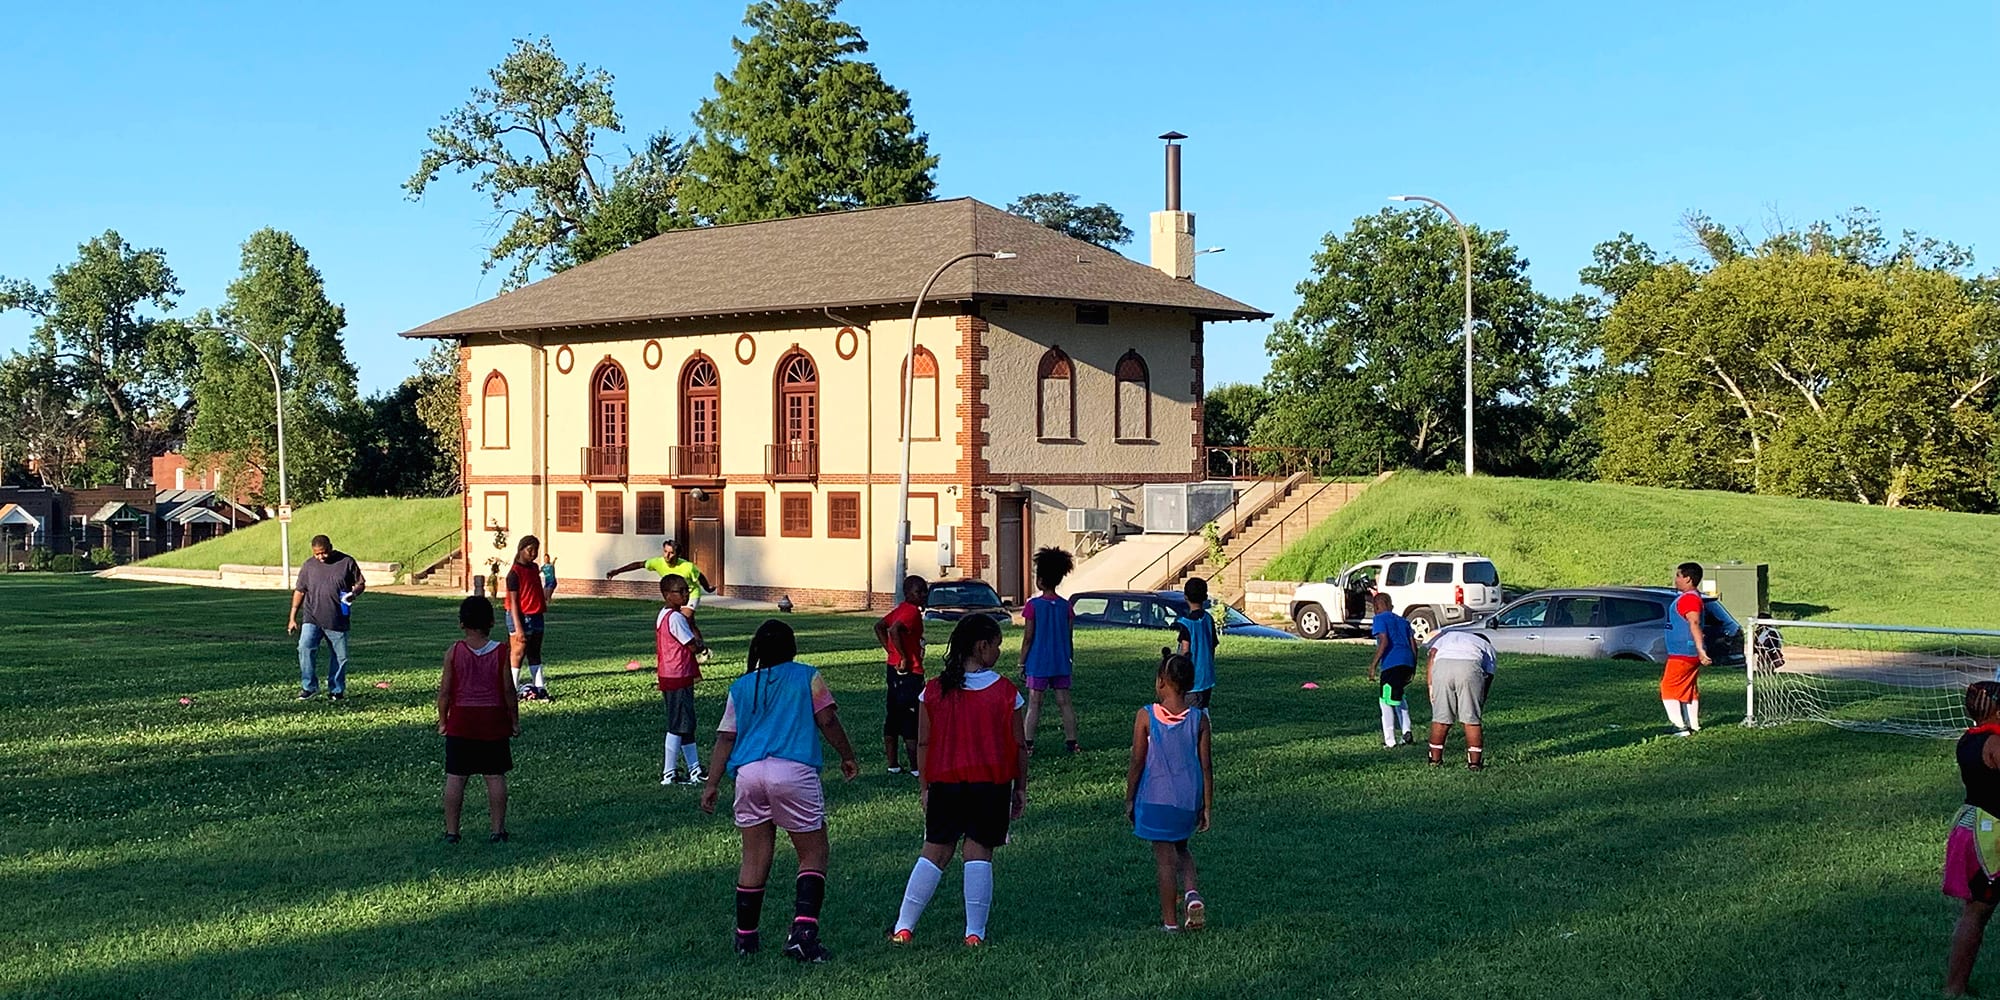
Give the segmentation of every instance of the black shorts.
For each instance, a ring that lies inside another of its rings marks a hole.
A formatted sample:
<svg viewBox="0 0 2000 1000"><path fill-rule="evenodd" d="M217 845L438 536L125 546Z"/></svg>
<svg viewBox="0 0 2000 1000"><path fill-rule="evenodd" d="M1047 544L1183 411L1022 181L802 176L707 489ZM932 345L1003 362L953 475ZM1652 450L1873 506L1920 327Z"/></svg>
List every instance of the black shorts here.
<svg viewBox="0 0 2000 1000"><path fill-rule="evenodd" d="M994 849L1006 843L1011 814L1011 785L997 783L929 784L925 822L927 843L955 845L962 837L990 849Z"/></svg>
<svg viewBox="0 0 2000 1000"><path fill-rule="evenodd" d="M1188 706L1206 711L1210 705L1212 688L1199 691L1188 692L1186 696L1186 702Z"/></svg>
<svg viewBox="0 0 2000 1000"><path fill-rule="evenodd" d="M692 687L661 691L667 716L666 732L689 740L695 736L697 725L695 714L694 691Z"/></svg>
<svg viewBox="0 0 2000 1000"><path fill-rule="evenodd" d="M488 740L463 737L445 736L445 773L452 776L469 776L474 775L495 776L504 775L513 769L510 740Z"/></svg>
<svg viewBox="0 0 2000 1000"><path fill-rule="evenodd" d="M886 711L883 732L885 736L913 740L918 736L919 698L925 686L924 675L912 673L900 673L889 667L886 679Z"/></svg>
<svg viewBox="0 0 2000 1000"><path fill-rule="evenodd" d="M1405 701L1405 690L1414 678L1415 672L1414 666L1400 666L1384 669L1380 673L1383 702L1398 703Z"/></svg>

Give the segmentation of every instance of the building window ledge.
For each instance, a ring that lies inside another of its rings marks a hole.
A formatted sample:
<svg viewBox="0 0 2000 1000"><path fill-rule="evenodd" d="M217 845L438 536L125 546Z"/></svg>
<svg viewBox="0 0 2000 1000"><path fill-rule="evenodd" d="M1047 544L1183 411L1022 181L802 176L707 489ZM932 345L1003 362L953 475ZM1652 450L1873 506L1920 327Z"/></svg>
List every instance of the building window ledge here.
<svg viewBox="0 0 2000 1000"><path fill-rule="evenodd" d="M1158 445L1160 442L1156 440L1147 438L1117 438L1114 443L1121 445Z"/></svg>
<svg viewBox="0 0 2000 1000"><path fill-rule="evenodd" d="M1085 443L1082 439L1074 437L1044 437L1038 438L1039 443L1048 444L1059 444L1080 445Z"/></svg>

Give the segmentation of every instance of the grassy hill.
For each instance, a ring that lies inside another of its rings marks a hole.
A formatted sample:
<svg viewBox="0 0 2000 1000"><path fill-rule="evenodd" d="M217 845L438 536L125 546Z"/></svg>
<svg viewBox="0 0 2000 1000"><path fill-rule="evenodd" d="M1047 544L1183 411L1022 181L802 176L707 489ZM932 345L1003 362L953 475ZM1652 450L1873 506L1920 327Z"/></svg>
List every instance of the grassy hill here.
<svg viewBox="0 0 2000 1000"><path fill-rule="evenodd" d="M1764 562L1770 565L1771 600L1777 616L1891 624L2000 627L1995 575L1982 554L2000 549L2000 517L1698 491L1681 491L1602 484L1402 473L1371 489L1273 561L1261 576L1279 581L1328 578L1358 559L1395 549L1454 549L1480 552L1494 559L1507 585L1531 587L1670 582L1671 567L1684 560Z"/></svg>
<svg viewBox="0 0 2000 1000"><path fill-rule="evenodd" d="M420 553L441 555L453 546L438 540L459 531L463 513L459 497L413 499L369 498L337 500L296 508L290 534L292 561L296 565L310 556L310 539L317 534L328 534L338 549L364 561L408 562ZM278 565L280 526L272 520L190 547L144 560L143 565L192 569L214 569L224 564Z"/></svg>

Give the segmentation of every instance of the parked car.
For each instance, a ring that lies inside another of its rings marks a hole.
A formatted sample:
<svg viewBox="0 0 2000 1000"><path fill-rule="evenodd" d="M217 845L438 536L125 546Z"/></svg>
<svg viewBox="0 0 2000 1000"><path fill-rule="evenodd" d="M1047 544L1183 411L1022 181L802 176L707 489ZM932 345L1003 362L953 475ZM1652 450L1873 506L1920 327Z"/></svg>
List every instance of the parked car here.
<svg viewBox="0 0 2000 1000"><path fill-rule="evenodd" d="M1395 608L1409 621L1419 641L1425 641L1441 627L1474 621L1500 608L1503 602L1500 578L1494 564L1481 554L1454 552L1389 552L1350 567L1338 576L1320 583L1304 583L1297 588L1289 610L1299 635L1312 640L1340 634L1366 633L1373 615L1367 598L1378 592L1390 594Z"/></svg>
<svg viewBox="0 0 2000 1000"><path fill-rule="evenodd" d="M1457 625L1441 631L1481 628L1499 652L1599 659L1614 659L1665 663L1667 633L1676 623L1671 609L1679 594L1670 588L1640 587L1596 587L1537 591L1512 602L1482 622ZM1705 644L1715 664L1740 665L1744 662L1743 628L1715 597L1704 598L1703 628ZM1759 633L1758 642L1767 645L1777 638L1774 630L1769 636Z"/></svg>
<svg viewBox="0 0 2000 1000"><path fill-rule="evenodd" d="M1071 598L1077 628L1171 629L1175 620L1186 607L1186 598L1181 591L1095 591L1080 593ZM1259 624L1233 607L1225 607L1221 633L1227 637L1268 638L1290 640L1298 637L1283 630Z"/></svg>
<svg viewBox="0 0 2000 1000"><path fill-rule="evenodd" d="M955 623L967 615L984 615L992 618L1004 628L1012 621L1012 611L1004 605L994 588L982 581L970 579L931 583L923 617L928 621Z"/></svg>

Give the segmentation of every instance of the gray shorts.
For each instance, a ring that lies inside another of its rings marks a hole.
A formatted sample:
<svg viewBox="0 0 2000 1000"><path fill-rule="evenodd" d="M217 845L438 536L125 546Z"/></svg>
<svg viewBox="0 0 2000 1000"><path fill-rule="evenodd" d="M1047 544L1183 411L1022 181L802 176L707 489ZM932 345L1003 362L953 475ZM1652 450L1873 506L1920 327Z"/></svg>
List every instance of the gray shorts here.
<svg viewBox="0 0 2000 1000"><path fill-rule="evenodd" d="M661 691L667 718L666 733L691 740L696 734L695 702L693 687Z"/></svg>
<svg viewBox="0 0 2000 1000"><path fill-rule="evenodd" d="M1486 676L1477 660L1439 659L1430 668L1430 696L1432 707L1432 723L1481 725Z"/></svg>

